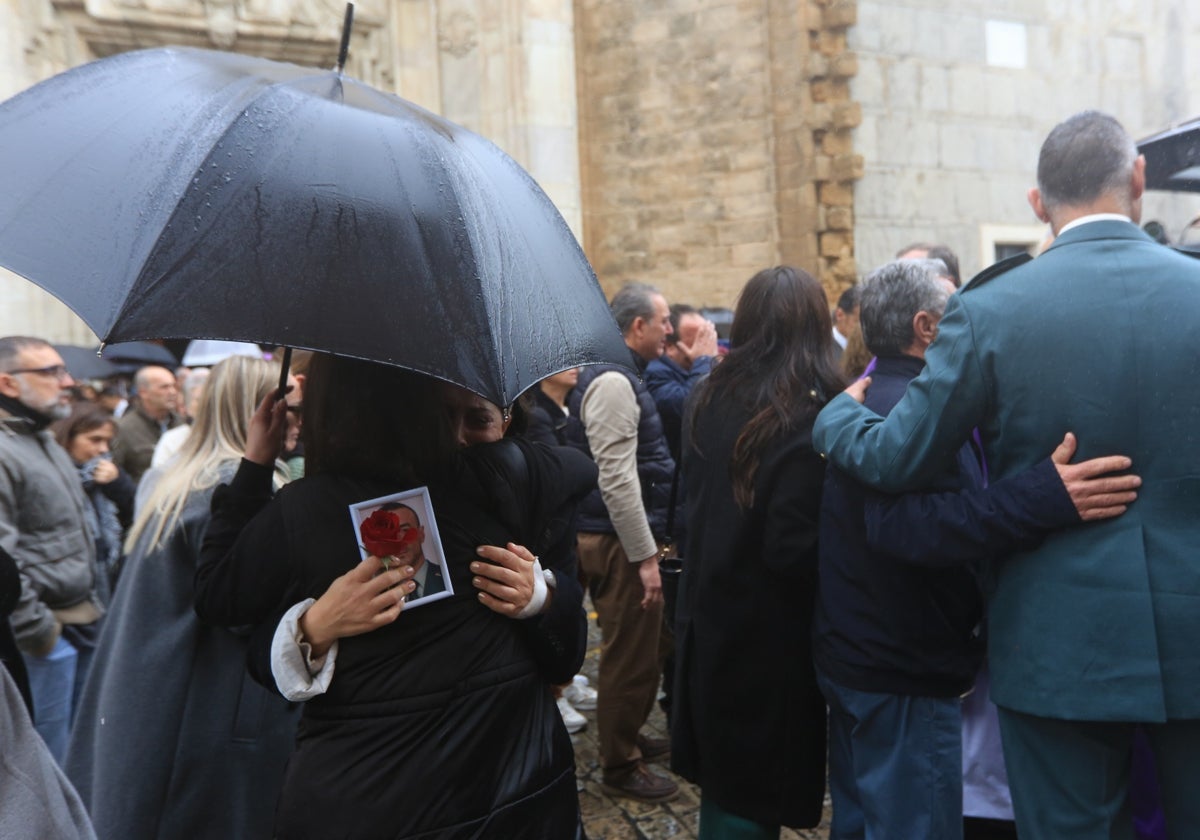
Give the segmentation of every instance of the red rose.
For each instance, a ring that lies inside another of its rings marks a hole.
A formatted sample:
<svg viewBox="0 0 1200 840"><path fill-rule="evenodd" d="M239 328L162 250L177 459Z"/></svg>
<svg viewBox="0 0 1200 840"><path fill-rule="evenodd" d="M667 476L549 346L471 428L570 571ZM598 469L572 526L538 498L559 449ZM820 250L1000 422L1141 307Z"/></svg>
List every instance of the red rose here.
<svg viewBox="0 0 1200 840"><path fill-rule="evenodd" d="M364 547L370 554L380 558L399 554L405 546L418 542L421 537L421 529L413 527L409 528L401 528L400 518L394 511L376 510L360 524L360 534Z"/></svg>

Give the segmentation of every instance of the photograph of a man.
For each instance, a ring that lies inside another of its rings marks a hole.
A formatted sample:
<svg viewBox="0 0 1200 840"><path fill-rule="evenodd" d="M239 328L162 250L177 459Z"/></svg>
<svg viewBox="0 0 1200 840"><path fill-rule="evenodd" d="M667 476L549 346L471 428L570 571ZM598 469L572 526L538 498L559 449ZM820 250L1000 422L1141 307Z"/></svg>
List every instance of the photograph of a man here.
<svg viewBox="0 0 1200 840"><path fill-rule="evenodd" d="M373 555L385 561L385 566L394 568L413 567L415 588L405 599L406 608L453 595L453 586L449 578L436 523L426 487L361 502L351 506L350 511L359 540L363 558Z"/></svg>
<svg viewBox="0 0 1200 840"><path fill-rule="evenodd" d="M416 570L412 579L417 586L406 598L407 605L426 596L446 591L445 579L441 567L434 563L427 562L424 554L425 530L416 511L407 504L395 502L382 505L379 510L395 512L400 518L399 530L404 537L409 537L414 529L418 535L415 539L403 539L403 546L395 556L399 568L409 564Z"/></svg>

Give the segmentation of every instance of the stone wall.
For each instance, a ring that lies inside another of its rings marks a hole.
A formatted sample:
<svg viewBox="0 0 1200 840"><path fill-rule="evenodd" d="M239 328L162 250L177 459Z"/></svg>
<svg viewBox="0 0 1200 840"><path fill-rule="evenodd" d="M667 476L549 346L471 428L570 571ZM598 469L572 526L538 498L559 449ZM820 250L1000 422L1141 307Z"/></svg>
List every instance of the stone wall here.
<svg viewBox="0 0 1200 840"><path fill-rule="evenodd" d="M946 241L959 255L965 275L991 263L993 241L1040 237L1045 232L1028 207L1024 194L1034 182L1038 149L1047 132L1064 117L1090 107L1113 113L1136 138L1151 134L1173 122L1200 115L1200 88L1190 82L1200 76L1200 18L1190 0L1080 0L1048 4L1038 0L962 0L953 4L932 0L859 0L857 25L849 32L849 44L858 58L859 71L851 84L851 95L862 106L862 121L853 134L854 147L865 159L864 177L854 186L858 266L864 272L892 257L897 249L914 240ZM1173 235L1200 206L1200 197L1149 194L1143 219L1161 218Z"/></svg>
<svg viewBox="0 0 1200 840"><path fill-rule="evenodd" d="M659 284L670 299L705 305L731 305L742 284L758 269L789 261L820 276L832 293L854 275L853 183L863 164L851 146L850 132L860 116L846 84L856 65L846 50L845 31L854 21L854 2L792 0L579 0L575 6L585 249L609 293L630 278Z"/></svg>

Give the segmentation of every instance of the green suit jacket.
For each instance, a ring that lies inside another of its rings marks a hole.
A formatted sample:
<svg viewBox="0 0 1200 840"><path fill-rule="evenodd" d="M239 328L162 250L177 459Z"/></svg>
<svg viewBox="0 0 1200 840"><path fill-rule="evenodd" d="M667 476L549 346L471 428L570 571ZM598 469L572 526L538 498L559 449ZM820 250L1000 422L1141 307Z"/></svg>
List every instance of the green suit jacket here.
<svg viewBox="0 0 1200 840"><path fill-rule="evenodd" d="M1006 558L995 570L989 598L989 653L995 703L1026 713L1062 719L1151 722L1200 716L1200 386L1200 262L1156 244L1131 223L1096 220L1064 233L1043 256L952 296L923 371L885 420L842 394L829 403L816 422L813 445L837 465L861 480L891 493L920 489L949 462L974 427L980 429L992 478L1010 476L1047 456L1070 430L1079 437L1077 460L1110 454L1127 454L1143 481L1138 500L1120 517L1051 534L1037 549Z"/></svg>

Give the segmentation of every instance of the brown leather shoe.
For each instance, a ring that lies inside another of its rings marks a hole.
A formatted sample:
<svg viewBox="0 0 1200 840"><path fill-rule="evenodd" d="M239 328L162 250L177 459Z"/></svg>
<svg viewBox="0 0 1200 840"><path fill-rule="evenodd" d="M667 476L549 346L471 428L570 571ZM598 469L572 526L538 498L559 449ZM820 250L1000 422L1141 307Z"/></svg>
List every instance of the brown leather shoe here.
<svg viewBox="0 0 1200 840"><path fill-rule="evenodd" d="M669 738L660 738L639 734L637 738L637 745L642 755L643 760L647 762L655 762L669 759L671 751Z"/></svg>
<svg viewBox="0 0 1200 840"><path fill-rule="evenodd" d="M678 785L672 781L650 771L643 762L638 762L631 771L616 778L605 775L601 788L610 795L629 798L644 802L664 802L674 799L678 794Z"/></svg>

